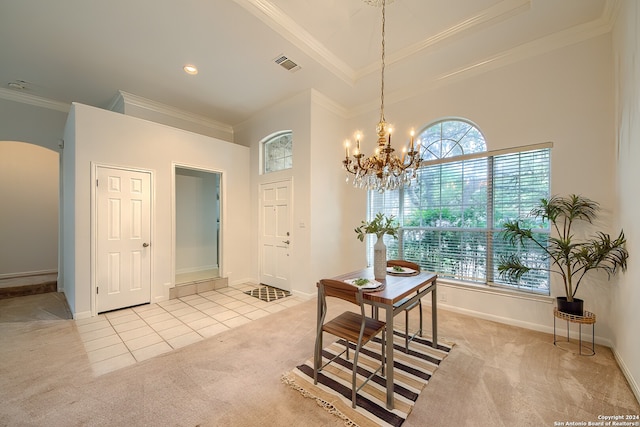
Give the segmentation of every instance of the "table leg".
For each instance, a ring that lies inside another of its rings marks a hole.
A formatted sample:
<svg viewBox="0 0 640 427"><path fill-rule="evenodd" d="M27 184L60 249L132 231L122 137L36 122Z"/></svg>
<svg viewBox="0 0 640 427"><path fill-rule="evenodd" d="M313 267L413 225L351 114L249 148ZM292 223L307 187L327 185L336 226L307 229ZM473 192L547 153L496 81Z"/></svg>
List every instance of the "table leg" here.
<svg viewBox="0 0 640 427"><path fill-rule="evenodd" d="M387 339L386 352L386 361L387 367L386 371L387 379L387 408L391 410L394 409L394 351L394 332L393 325L394 313L393 306L389 306L385 308L386 314L386 335Z"/></svg>
<svg viewBox="0 0 640 427"><path fill-rule="evenodd" d="M437 348L438 346L437 341L438 343L437 328L437 295L436 291L437 287L436 282L434 282L434 287L432 291L431 290L432 296L432 328L433 332L432 333L433 337L432 342L432 347Z"/></svg>

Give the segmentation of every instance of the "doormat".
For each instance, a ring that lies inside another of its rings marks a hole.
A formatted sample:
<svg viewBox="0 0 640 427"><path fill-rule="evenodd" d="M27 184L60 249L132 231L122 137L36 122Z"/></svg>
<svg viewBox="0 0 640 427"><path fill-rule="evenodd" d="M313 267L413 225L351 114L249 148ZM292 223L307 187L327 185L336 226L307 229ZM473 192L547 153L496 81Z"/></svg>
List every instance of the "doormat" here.
<svg viewBox="0 0 640 427"><path fill-rule="evenodd" d="M262 287L243 292L246 294L254 297L266 302L270 302L290 296L292 294L288 291L279 289L274 287L268 286L262 286Z"/></svg>

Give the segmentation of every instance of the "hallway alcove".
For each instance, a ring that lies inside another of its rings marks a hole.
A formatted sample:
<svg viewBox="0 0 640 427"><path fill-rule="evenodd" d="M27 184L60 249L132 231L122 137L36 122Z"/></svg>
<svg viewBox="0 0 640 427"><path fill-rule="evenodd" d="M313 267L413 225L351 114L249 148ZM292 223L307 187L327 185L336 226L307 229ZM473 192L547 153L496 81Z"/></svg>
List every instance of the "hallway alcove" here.
<svg viewBox="0 0 640 427"><path fill-rule="evenodd" d="M220 276L220 240L221 210L220 195L221 173L182 166L175 166L175 286L170 295L171 299L202 292L227 286L227 281Z"/></svg>

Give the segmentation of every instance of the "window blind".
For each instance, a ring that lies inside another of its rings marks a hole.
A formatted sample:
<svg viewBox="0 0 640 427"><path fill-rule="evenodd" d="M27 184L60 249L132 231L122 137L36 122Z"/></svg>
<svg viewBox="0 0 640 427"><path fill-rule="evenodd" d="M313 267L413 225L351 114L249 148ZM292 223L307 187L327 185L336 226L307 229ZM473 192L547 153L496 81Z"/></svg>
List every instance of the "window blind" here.
<svg viewBox="0 0 640 427"><path fill-rule="evenodd" d="M369 220L378 212L396 216L401 227L398 240L385 236L389 258L402 258L418 263L423 269L436 272L443 277L520 289L533 292L548 293L548 272L531 272L518 283L511 283L497 276L497 267L500 257L517 251L528 260L540 263L545 263L543 251L534 245L514 247L501 239L500 232L505 221L526 217L542 198L549 198L550 178L550 143L533 146L467 155L430 161L418 171L417 181L410 186L382 193L370 191L368 201L368 214ZM535 230L544 245L549 234L549 224L535 223ZM375 236L369 239L369 261L372 257Z"/></svg>

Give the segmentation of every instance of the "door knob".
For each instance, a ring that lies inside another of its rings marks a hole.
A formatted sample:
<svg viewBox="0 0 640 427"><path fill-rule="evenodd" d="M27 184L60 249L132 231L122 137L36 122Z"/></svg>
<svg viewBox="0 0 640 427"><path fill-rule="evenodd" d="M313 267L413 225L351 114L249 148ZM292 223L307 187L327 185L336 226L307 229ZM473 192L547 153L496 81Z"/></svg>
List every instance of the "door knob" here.
<svg viewBox="0 0 640 427"><path fill-rule="evenodd" d="M288 244L290 244L290 241L288 240L284 241L283 242L283 243Z"/></svg>
<svg viewBox="0 0 640 427"><path fill-rule="evenodd" d="M147 247L149 246L149 243L143 243L143 245L142 246L146 248Z"/></svg>

